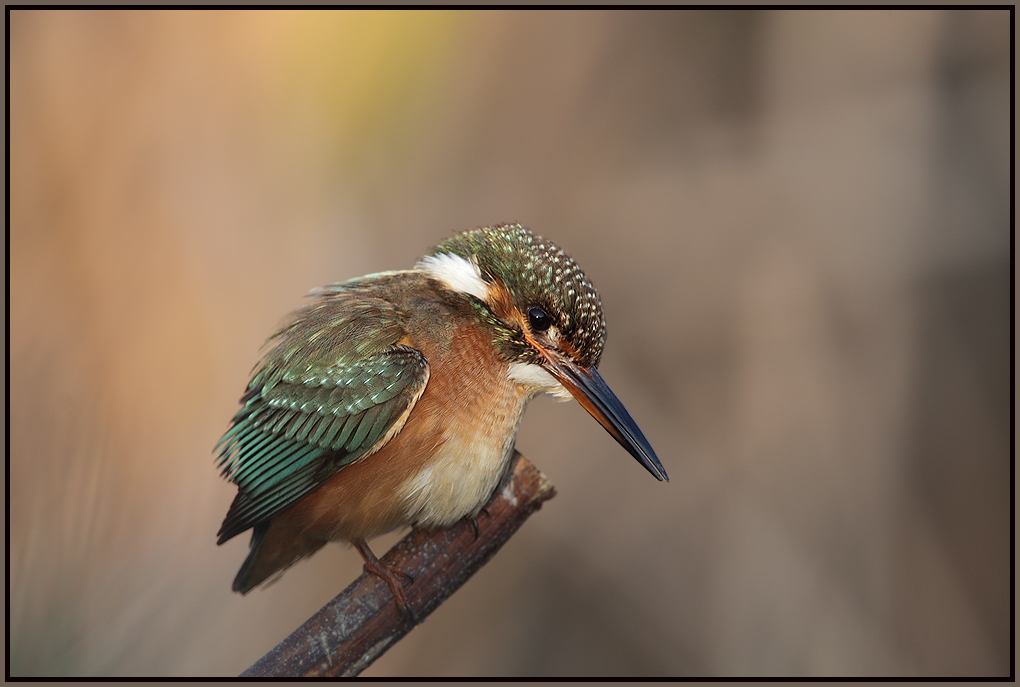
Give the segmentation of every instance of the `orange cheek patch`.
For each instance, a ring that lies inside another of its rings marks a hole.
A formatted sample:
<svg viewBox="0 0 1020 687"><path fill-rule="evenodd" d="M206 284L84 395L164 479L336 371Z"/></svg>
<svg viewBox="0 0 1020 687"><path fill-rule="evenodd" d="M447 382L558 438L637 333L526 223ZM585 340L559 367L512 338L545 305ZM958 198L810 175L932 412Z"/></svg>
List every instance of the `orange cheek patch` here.
<svg viewBox="0 0 1020 687"><path fill-rule="evenodd" d="M567 356L573 360L578 360L577 352L574 346L566 339L561 336L558 345L559 349L568 355Z"/></svg>
<svg viewBox="0 0 1020 687"><path fill-rule="evenodd" d="M522 330L527 331L526 322L524 316L517 308L514 303L513 298L509 290L501 280L495 278L495 282L490 289L490 298L489 305L495 315L504 322L516 322L521 326Z"/></svg>

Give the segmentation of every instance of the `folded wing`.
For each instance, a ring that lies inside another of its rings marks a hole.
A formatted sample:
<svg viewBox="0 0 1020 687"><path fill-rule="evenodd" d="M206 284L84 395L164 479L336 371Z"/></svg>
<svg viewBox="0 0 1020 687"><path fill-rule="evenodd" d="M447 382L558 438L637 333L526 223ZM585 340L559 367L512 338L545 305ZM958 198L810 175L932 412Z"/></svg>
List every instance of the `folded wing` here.
<svg viewBox="0 0 1020 687"><path fill-rule="evenodd" d="M295 322L276 335L277 345L265 357L241 400L242 406L220 443L217 463L225 476L240 489L218 533L220 544L267 519L296 502L346 466L380 449L393 434L389 431L404 420L426 386L430 369L423 355L414 348L396 343L403 335L399 314L383 301L368 300L338 289L299 314Z"/></svg>

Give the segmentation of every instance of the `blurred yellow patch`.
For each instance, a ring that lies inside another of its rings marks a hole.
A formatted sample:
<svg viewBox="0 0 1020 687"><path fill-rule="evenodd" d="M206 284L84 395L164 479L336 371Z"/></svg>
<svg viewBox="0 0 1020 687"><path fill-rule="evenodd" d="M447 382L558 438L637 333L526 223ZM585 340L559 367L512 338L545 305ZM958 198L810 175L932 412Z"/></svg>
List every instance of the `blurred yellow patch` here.
<svg viewBox="0 0 1020 687"><path fill-rule="evenodd" d="M271 30L277 39L271 48L276 50L277 73L284 96L304 100L318 111L341 149L357 149L368 139L385 139L395 136L409 106L433 89L464 14L452 11L341 11L300 11L272 13L263 19L276 25Z"/></svg>

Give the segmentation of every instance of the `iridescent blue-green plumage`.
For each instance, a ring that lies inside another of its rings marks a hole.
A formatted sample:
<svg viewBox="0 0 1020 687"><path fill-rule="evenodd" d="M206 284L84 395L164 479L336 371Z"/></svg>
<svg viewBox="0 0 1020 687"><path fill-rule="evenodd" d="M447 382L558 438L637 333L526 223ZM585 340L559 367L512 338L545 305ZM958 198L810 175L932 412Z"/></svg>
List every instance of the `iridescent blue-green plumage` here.
<svg viewBox="0 0 1020 687"><path fill-rule="evenodd" d="M220 543L264 521L313 490L331 476L369 451L407 410L427 380L428 365L420 351L396 343L404 335L403 314L388 301L371 297L373 279L366 279L325 288L315 303L296 314L294 321L271 339L276 345L265 355L241 400L243 405L218 445L223 474L240 488L219 532Z"/></svg>

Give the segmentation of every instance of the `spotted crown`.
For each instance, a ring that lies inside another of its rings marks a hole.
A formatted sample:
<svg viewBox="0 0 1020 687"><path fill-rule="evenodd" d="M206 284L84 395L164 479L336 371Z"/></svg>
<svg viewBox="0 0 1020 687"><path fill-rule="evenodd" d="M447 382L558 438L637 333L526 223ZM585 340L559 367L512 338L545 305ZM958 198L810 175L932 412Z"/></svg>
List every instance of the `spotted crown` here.
<svg viewBox="0 0 1020 687"><path fill-rule="evenodd" d="M539 236L520 224L503 224L464 232L442 242L433 250L433 254L452 253L476 262L484 280L490 284L500 281L509 289L519 310L525 314L530 307L540 306L551 316L562 337L571 343L577 354L577 362L586 367L597 365L602 353L606 336L606 327L600 298L594 286L574 260L555 244Z"/></svg>

